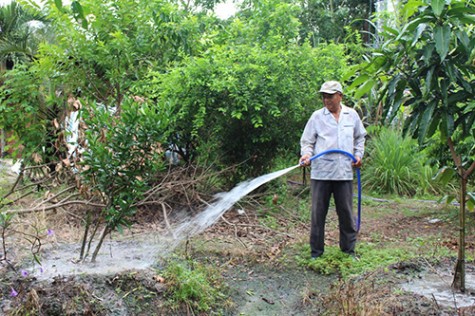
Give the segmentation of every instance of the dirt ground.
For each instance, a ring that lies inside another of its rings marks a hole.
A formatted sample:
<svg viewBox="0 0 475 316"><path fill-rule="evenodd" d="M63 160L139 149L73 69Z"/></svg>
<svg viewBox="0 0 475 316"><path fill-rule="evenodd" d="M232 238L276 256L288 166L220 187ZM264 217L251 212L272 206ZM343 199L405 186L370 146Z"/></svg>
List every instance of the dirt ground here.
<svg viewBox="0 0 475 316"><path fill-rule="evenodd" d="M106 242L97 263L76 264L81 233L80 223L66 211L59 210L28 217L31 225L55 232L46 236L42 244L41 267L25 254L29 250L23 239L15 235L5 237L14 269L3 260L0 269L0 315L250 315L475 315L475 243L472 229L467 232L467 291L462 294L453 292L450 287L457 245L457 234L454 224L455 219L445 207L434 202L384 200L365 198L362 226L359 236L359 244L393 241L420 243L421 248L431 247L447 249L448 256L432 260L424 257L403 261L348 279L343 279L336 274L322 275L301 264L298 259L308 239L308 223L292 217L292 210L283 210L281 215L275 214L271 217L250 209L244 211L237 207L231 209L218 222L203 233L177 245L172 254L165 246L169 245L162 237L167 234L160 214L146 212L138 214L130 230L121 235L115 234ZM199 313L186 306L172 310L167 304L167 282L161 275L166 260L173 256L190 259L213 267L225 283L228 297L222 300L222 306ZM332 246L339 244L335 213L331 211L327 232L327 245Z"/></svg>

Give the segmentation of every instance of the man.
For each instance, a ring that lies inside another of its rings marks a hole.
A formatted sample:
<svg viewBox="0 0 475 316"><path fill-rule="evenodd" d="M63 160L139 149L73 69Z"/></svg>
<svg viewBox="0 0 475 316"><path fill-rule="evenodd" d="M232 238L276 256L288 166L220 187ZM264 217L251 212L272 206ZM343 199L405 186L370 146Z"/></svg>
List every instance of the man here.
<svg viewBox="0 0 475 316"><path fill-rule="evenodd" d="M325 223L331 196L333 195L339 222L340 238L340 250L355 257L355 249L357 232L352 212L353 200L353 167L361 167L364 151L365 137L367 133L357 112L341 103L343 96L343 90L341 84L336 81L328 81L323 84L319 92L322 96L324 107L314 112L308 121L301 137L301 152L300 165L307 166L311 165L311 193L312 197L310 242L312 258L318 258L324 253ZM337 153L326 154L310 162L310 157L331 149L342 150L352 154L357 160L353 163L348 156Z"/></svg>

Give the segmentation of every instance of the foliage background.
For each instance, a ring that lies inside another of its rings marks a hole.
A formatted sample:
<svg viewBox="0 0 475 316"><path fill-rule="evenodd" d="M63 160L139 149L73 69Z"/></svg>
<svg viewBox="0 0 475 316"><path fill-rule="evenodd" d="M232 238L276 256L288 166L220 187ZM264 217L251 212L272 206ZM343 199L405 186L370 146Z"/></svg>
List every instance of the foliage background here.
<svg viewBox="0 0 475 316"><path fill-rule="evenodd" d="M445 186L437 187L430 177L437 168L447 165L445 175L456 175L462 179L459 202L474 210L475 195L465 187L475 167L473 151L474 129L474 7L472 1L412 0L401 2L398 13L388 21L372 20L373 2L351 0L313 1L242 1L238 14L227 20L220 20L211 12L217 1L184 2L156 0L73 1L68 5L59 0L46 0L40 6L28 0L0 9L0 57L2 73L0 91L0 126L15 158L21 158L25 165L46 165L51 173L70 166L69 183L84 200L93 201L102 207L91 220L92 208L85 212L85 244L89 226L102 227L99 244L113 231L129 225L141 198L165 178L169 170L176 167L165 165L164 152L176 151L181 157L181 165L215 171L232 166L234 172L213 182L206 194L227 190L238 182L296 162L299 155L299 137L306 121L313 111L322 106L316 91L324 80L336 79L345 82L346 102L358 110L369 127L368 153L363 174L365 188L380 195L389 194L408 196L447 193ZM69 156L64 120L71 112L80 111L84 131L80 139L83 155ZM10 218L1 213L3 232L9 227ZM266 202L277 206L278 193ZM188 170L182 176L192 178L196 174ZM466 223L461 215L461 236ZM267 215L266 220L277 225L273 217ZM41 22L40 27L32 27L31 21ZM2 207L11 202L2 198ZM204 202L197 193L192 197ZM465 262L463 252L458 262ZM462 238L458 249L464 249ZM396 127L390 131L380 127Z"/></svg>

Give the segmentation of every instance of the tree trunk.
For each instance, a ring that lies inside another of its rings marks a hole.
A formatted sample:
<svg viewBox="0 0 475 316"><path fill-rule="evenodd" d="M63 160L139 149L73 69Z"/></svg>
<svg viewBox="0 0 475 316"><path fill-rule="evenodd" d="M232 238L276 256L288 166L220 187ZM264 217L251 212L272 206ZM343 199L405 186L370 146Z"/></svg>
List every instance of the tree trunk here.
<svg viewBox="0 0 475 316"><path fill-rule="evenodd" d="M92 256L91 261L91 262L95 262L99 251L105 238L110 232L112 230L110 230L108 225L107 224L104 228L99 240L98 244L95 249Z"/></svg>
<svg viewBox="0 0 475 316"><path fill-rule="evenodd" d="M5 133L3 129L0 129L0 158L3 158L5 155Z"/></svg>
<svg viewBox="0 0 475 316"><path fill-rule="evenodd" d="M87 211L85 222L84 234L83 237L80 253L80 258L78 259L82 260L85 258L86 254L86 250L87 240L89 234L90 220L90 213L91 212Z"/></svg>
<svg viewBox="0 0 475 316"><path fill-rule="evenodd" d="M465 228L466 222L466 204L467 184L469 176L475 171L475 161L472 162L468 169L465 170L462 164L462 160L460 155L457 155L453 141L449 136L448 141L449 148L459 176L460 176L460 195L459 202L460 200L459 221L459 234L458 257L454 273L454 278L451 287L464 293L466 289L465 286L465 238L466 232Z"/></svg>
<svg viewBox="0 0 475 316"><path fill-rule="evenodd" d="M465 240L466 208L466 200L465 198L467 186L467 180L464 176L464 172L461 172L461 181L460 200L459 223L459 236L458 257L457 262L455 267L454 278L452 284L453 288L462 292L465 292L465 253Z"/></svg>

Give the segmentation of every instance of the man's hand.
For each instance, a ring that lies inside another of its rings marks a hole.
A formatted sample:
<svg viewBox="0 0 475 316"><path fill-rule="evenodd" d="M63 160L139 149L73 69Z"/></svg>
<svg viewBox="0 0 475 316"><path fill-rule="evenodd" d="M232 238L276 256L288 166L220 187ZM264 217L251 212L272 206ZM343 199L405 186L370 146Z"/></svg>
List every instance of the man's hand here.
<svg viewBox="0 0 475 316"><path fill-rule="evenodd" d="M362 165L362 161L360 157L356 156L355 155L356 161L357 162L352 163L352 166L356 168L360 168Z"/></svg>
<svg viewBox="0 0 475 316"><path fill-rule="evenodd" d="M310 155L306 154L302 156L299 161L299 165L302 167L309 166L311 162L310 159Z"/></svg>

